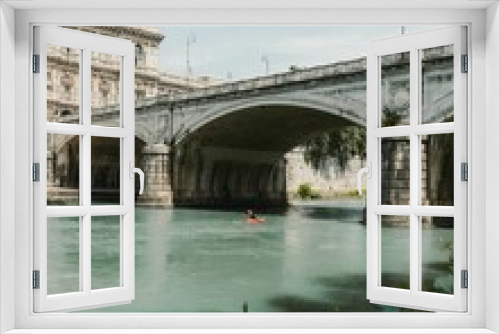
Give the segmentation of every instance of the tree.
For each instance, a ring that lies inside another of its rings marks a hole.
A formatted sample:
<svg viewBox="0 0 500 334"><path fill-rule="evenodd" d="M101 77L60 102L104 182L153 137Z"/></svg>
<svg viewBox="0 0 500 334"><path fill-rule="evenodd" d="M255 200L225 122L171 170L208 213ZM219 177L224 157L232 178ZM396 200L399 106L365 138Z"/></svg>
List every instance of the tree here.
<svg viewBox="0 0 500 334"><path fill-rule="evenodd" d="M366 159L366 128L363 126L348 126L337 128L326 133L321 134L308 140L304 145L305 149L304 156L305 161L311 165L314 169L319 170L323 168L328 160L333 158L341 170L345 170L347 166L348 161L354 157L358 156L362 159Z"/></svg>

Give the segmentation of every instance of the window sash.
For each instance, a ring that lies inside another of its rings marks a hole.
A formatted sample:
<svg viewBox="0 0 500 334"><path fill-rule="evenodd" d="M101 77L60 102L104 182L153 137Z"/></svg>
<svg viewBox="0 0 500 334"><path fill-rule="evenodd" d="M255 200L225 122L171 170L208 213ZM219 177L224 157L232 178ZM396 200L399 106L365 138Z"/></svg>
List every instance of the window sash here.
<svg viewBox="0 0 500 334"><path fill-rule="evenodd" d="M134 46L130 41L61 28L35 27L34 46L34 53L40 55L40 72L33 75L34 85L34 161L40 163L40 182L34 183L34 270L40 270L40 289L33 289L35 312L69 311L131 301L134 297L135 274L134 269L134 180L129 177L129 162L134 160L134 131L135 125L133 93L134 89ZM56 45L80 50L80 124L54 123L47 122L47 45ZM47 217L80 217L79 242L80 266L79 273L80 287L79 292L52 295L48 295L47 286ZM47 137L49 133L76 135L80 137L80 163L79 206L47 206ZM93 126L91 122L91 52L117 55L121 57L120 78L120 126L116 128ZM120 215L120 286L107 289L91 290L91 217L99 215L105 216ZM120 138L120 187L121 205L91 206L91 136L114 138Z"/></svg>
<svg viewBox="0 0 500 334"><path fill-rule="evenodd" d="M467 76L461 73L460 55L467 54L465 39L466 27L454 26L375 41L369 47L367 62L367 161L372 162L372 178L367 180L367 297L374 303L427 310L454 311L465 312L467 308L467 289L461 289L460 271L467 268L467 182L460 182L460 162L467 162L466 112L467 108ZM419 291L422 272L421 261L420 217L427 215L454 217L454 295L448 295ZM421 73L420 50L452 44L454 53L454 122L434 124L419 124L421 108ZM420 135L437 134L454 132L454 207L423 206L418 204L421 198L421 156ZM381 83L380 56L396 54L410 51L410 126L380 127L381 94L380 87ZM380 277L382 272L381 259L381 214L410 216L410 290L398 289L380 286ZM410 205L380 205L381 197L381 155L380 138L406 136L410 138Z"/></svg>

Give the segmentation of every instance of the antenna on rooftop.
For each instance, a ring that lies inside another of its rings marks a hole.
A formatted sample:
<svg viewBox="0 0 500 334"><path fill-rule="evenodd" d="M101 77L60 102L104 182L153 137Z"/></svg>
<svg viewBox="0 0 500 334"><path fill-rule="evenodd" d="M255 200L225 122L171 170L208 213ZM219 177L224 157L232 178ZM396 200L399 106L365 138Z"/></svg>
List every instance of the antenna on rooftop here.
<svg viewBox="0 0 500 334"><path fill-rule="evenodd" d="M262 55L261 58L261 62L265 64L265 74L268 75L269 75L269 70L270 66L269 59L268 55Z"/></svg>
<svg viewBox="0 0 500 334"><path fill-rule="evenodd" d="M186 42L186 57L187 77L187 85L189 89L190 80L192 73L192 68L190 62L190 46L196 42L196 35L193 33L192 33L187 37Z"/></svg>

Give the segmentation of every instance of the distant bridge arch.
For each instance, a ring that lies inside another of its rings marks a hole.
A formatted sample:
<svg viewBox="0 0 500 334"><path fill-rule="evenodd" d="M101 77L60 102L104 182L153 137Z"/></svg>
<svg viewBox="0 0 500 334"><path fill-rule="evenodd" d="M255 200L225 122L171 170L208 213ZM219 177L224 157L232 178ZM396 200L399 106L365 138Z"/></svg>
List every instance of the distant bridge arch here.
<svg viewBox="0 0 500 334"><path fill-rule="evenodd" d="M176 139L175 170L173 182L174 202L179 205L201 206L205 204L247 206L271 205L282 206L287 203L286 182L286 164L284 154L316 134L330 131L336 127L365 124L364 110L365 106L362 102L348 103L341 99L331 99L295 98L288 95L240 100L218 105L209 111L205 111L202 117L196 117L184 123L186 127Z"/></svg>
<svg viewBox="0 0 500 334"><path fill-rule="evenodd" d="M250 111L258 113L258 110L267 109L270 114L273 111L286 110L287 112L276 115L259 115L261 126L265 120L266 116L279 120L282 124L275 124L275 126L282 126L288 120L297 116L294 112L300 111L300 114L303 118L308 110L307 116L313 117L320 113L330 116L329 120L342 119L342 125L348 124L355 125L365 125L366 117L363 111L367 109L364 101L342 97L331 97L327 98L310 93L297 97L292 94L286 94L267 97L243 98L225 103L216 104L211 108L205 111L197 117L187 118L183 124L183 128L179 130L179 135L176 139L176 143L180 143L188 137L209 124L221 120L225 117L231 116L233 117L238 113L244 113ZM302 122L306 123L308 119L303 119Z"/></svg>

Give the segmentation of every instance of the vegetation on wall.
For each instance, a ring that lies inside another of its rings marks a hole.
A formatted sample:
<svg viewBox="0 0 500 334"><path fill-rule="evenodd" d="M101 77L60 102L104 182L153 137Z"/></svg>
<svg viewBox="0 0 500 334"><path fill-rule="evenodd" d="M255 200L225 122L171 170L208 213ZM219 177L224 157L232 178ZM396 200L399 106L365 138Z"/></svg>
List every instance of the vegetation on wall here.
<svg viewBox="0 0 500 334"><path fill-rule="evenodd" d="M344 127L340 127L329 132L321 134L308 140L304 145L305 149L304 154L305 161L315 169L319 170L324 167L328 160L333 158L341 170L345 170L350 159L357 157L364 159L366 158L366 127L362 126L348 126Z"/></svg>

